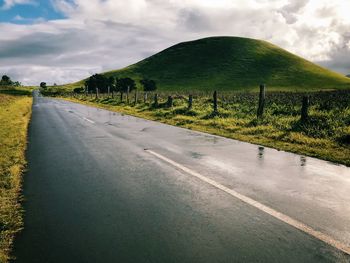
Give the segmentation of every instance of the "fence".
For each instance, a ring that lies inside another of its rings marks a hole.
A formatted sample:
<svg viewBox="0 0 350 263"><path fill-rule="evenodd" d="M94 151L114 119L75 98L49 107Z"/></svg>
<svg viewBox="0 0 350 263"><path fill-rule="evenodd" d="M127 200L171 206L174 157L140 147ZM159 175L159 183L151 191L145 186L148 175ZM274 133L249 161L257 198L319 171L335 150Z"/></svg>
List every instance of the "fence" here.
<svg viewBox="0 0 350 263"><path fill-rule="evenodd" d="M217 91L197 91L187 92L165 91L147 92L135 91L123 93L112 91L105 93L100 93L97 88L95 92L85 93L73 93L69 92L56 94L61 96L72 97L79 99L92 99L104 101L110 100L122 104L133 106L140 104L148 105L153 108L172 108L179 101L186 102L187 106L187 110L191 110L197 101L203 103L212 105L213 116L218 115L223 107L227 108L227 105L248 104L249 106L245 113L251 113L255 107L256 117L263 119L265 110L277 104L284 105L290 108L290 115L296 115L295 111L292 107L299 106L299 113L301 122L307 122L309 119L309 107L313 104L318 104L320 109L330 109L336 107L340 107L344 108L349 107L350 95L350 90L330 91L324 91L307 93L275 92L268 92L266 85L260 85L260 93L247 92Z"/></svg>

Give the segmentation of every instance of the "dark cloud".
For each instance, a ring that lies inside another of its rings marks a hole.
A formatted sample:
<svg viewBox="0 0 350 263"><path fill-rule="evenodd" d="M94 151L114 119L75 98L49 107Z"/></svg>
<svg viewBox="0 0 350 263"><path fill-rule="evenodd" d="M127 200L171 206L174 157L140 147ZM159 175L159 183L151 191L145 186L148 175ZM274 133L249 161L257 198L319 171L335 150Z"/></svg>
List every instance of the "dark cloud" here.
<svg viewBox="0 0 350 263"><path fill-rule="evenodd" d="M336 17L336 11L335 7L331 6L327 6L320 8L316 10L316 14L319 18L323 18Z"/></svg>
<svg viewBox="0 0 350 263"><path fill-rule="evenodd" d="M176 42L165 37L161 37L161 33L150 30L137 26L109 21L88 21L83 25L78 27L68 28L64 26L58 26L59 30L54 33L47 33L35 32L21 36L14 40L5 40L1 41L0 52L0 74L6 73L23 82L30 84L38 83L39 79L45 78L48 83L64 83L78 80L98 72L120 68L136 62L167 47Z"/></svg>
<svg viewBox="0 0 350 263"><path fill-rule="evenodd" d="M333 47L331 51L328 55L328 59L324 61L321 61L318 63L328 68L331 68L346 75L350 73L350 29L349 31L343 34L342 36L342 40L337 44L333 44Z"/></svg>
<svg viewBox="0 0 350 263"><path fill-rule="evenodd" d="M179 11L179 17L178 26L182 28L186 28L189 30L194 32L207 31L211 30L212 28L210 21L210 17L205 14L205 13L195 9L183 9Z"/></svg>
<svg viewBox="0 0 350 263"><path fill-rule="evenodd" d="M288 24L292 24L296 22L297 21L297 17L296 14L301 10L308 4L309 0L289 0L289 3L281 8L279 11L283 16Z"/></svg>
<svg viewBox="0 0 350 263"><path fill-rule="evenodd" d="M0 59L4 59L9 58L13 59L20 58L31 58L39 56L45 56L49 54L52 55L56 55L66 50L60 44L61 40L63 36L58 36L50 34L42 33L36 33L28 36L24 36L19 38L15 40L6 40L2 41L0 48Z"/></svg>

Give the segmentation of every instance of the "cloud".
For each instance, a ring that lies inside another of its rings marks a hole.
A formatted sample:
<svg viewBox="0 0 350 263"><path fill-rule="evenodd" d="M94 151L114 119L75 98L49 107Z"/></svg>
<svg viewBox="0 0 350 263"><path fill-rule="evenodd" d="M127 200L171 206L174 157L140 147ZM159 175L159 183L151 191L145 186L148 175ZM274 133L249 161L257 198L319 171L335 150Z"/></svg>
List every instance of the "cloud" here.
<svg viewBox="0 0 350 263"><path fill-rule="evenodd" d="M175 40L171 41L157 32L138 26L127 24L118 23L111 21L89 21L82 23L78 23L74 26L68 25L64 22L60 21L35 25L30 32L21 31L23 25L7 25L13 31L17 31L20 36L0 41L4 44L0 46L0 73L7 73L11 75L16 75L23 83L36 84L42 80L51 83L55 82L60 83L64 83L79 80L97 72L123 67L129 64L155 53L171 44L176 44Z"/></svg>
<svg viewBox="0 0 350 263"><path fill-rule="evenodd" d="M350 20L345 10L349 10L350 5L340 0L335 0L331 3L325 0L292 1L280 0L249 0L245 1L207 0L135 0L123 1L101 0L51 0L55 10L64 14L65 20L41 21L31 24L21 25L0 22L0 74L5 73L27 84L36 84L42 81L50 83L63 83L80 80L94 73L126 66L179 42L217 35L231 35L263 39L269 41L297 54L341 72L350 72L349 63L349 32Z"/></svg>
<svg viewBox="0 0 350 263"><path fill-rule="evenodd" d="M12 21L20 23L40 23L46 21L46 19L42 17L32 18L25 18L20 15L17 15L12 18Z"/></svg>
<svg viewBox="0 0 350 263"><path fill-rule="evenodd" d="M15 21L21 21L25 20L22 16L18 15L17 15L12 19Z"/></svg>
<svg viewBox="0 0 350 263"><path fill-rule="evenodd" d="M309 0L289 0L289 3L282 7L279 11L286 20L287 23L289 24L293 24L298 20L297 16L300 11L308 4Z"/></svg>
<svg viewBox="0 0 350 263"><path fill-rule="evenodd" d="M347 28L343 28L343 32L344 31L338 43L334 43L329 53L328 54L328 58L325 60L318 62L322 65L326 67L331 68L337 71L347 75L350 74L350 32ZM341 32L342 29L337 29Z"/></svg>
<svg viewBox="0 0 350 263"><path fill-rule="evenodd" d="M16 5L38 5L38 3L36 1L32 0L4 0L4 3L2 7L1 8L1 9L6 10L10 9Z"/></svg>

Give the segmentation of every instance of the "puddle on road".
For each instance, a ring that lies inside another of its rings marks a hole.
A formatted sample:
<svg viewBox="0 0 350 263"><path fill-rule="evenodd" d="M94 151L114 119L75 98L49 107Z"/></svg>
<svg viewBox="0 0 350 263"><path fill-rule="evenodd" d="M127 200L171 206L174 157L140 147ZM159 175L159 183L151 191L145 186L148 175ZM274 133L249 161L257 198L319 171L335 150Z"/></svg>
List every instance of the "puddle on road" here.
<svg viewBox="0 0 350 263"><path fill-rule="evenodd" d="M307 162L307 158L304 156L300 156L300 166L302 167L306 166Z"/></svg>
<svg viewBox="0 0 350 263"><path fill-rule="evenodd" d="M190 152L191 157L195 159L201 159L206 155L202 154L201 154L197 152Z"/></svg>
<svg viewBox="0 0 350 263"><path fill-rule="evenodd" d="M262 160L264 158L264 154L265 148L263 146L259 146L258 149L258 159Z"/></svg>
<svg viewBox="0 0 350 263"><path fill-rule="evenodd" d="M147 132L152 128L150 127L145 127L141 129L140 132Z"/></svg>

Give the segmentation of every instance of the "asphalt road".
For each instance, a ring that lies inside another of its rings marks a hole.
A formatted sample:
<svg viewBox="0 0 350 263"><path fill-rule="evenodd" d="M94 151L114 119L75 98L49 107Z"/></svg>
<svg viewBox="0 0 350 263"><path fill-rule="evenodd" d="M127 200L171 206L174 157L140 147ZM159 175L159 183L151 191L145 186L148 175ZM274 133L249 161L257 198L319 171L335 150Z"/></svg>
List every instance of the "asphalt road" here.
<svg viewBox="0 0 350 263"><path fill-rule="evenodd" d="M350 257L338 247L349 249L350 242L350 169L323 161L184 129L68 102L35 96L27 150L28 170L24 178L25 216L25 228L16 240L15 249L16 262L35 263L72 262L295 262L350 262ZM328 243L337 242L332 246L321 238L332 239Z"/></svg>

